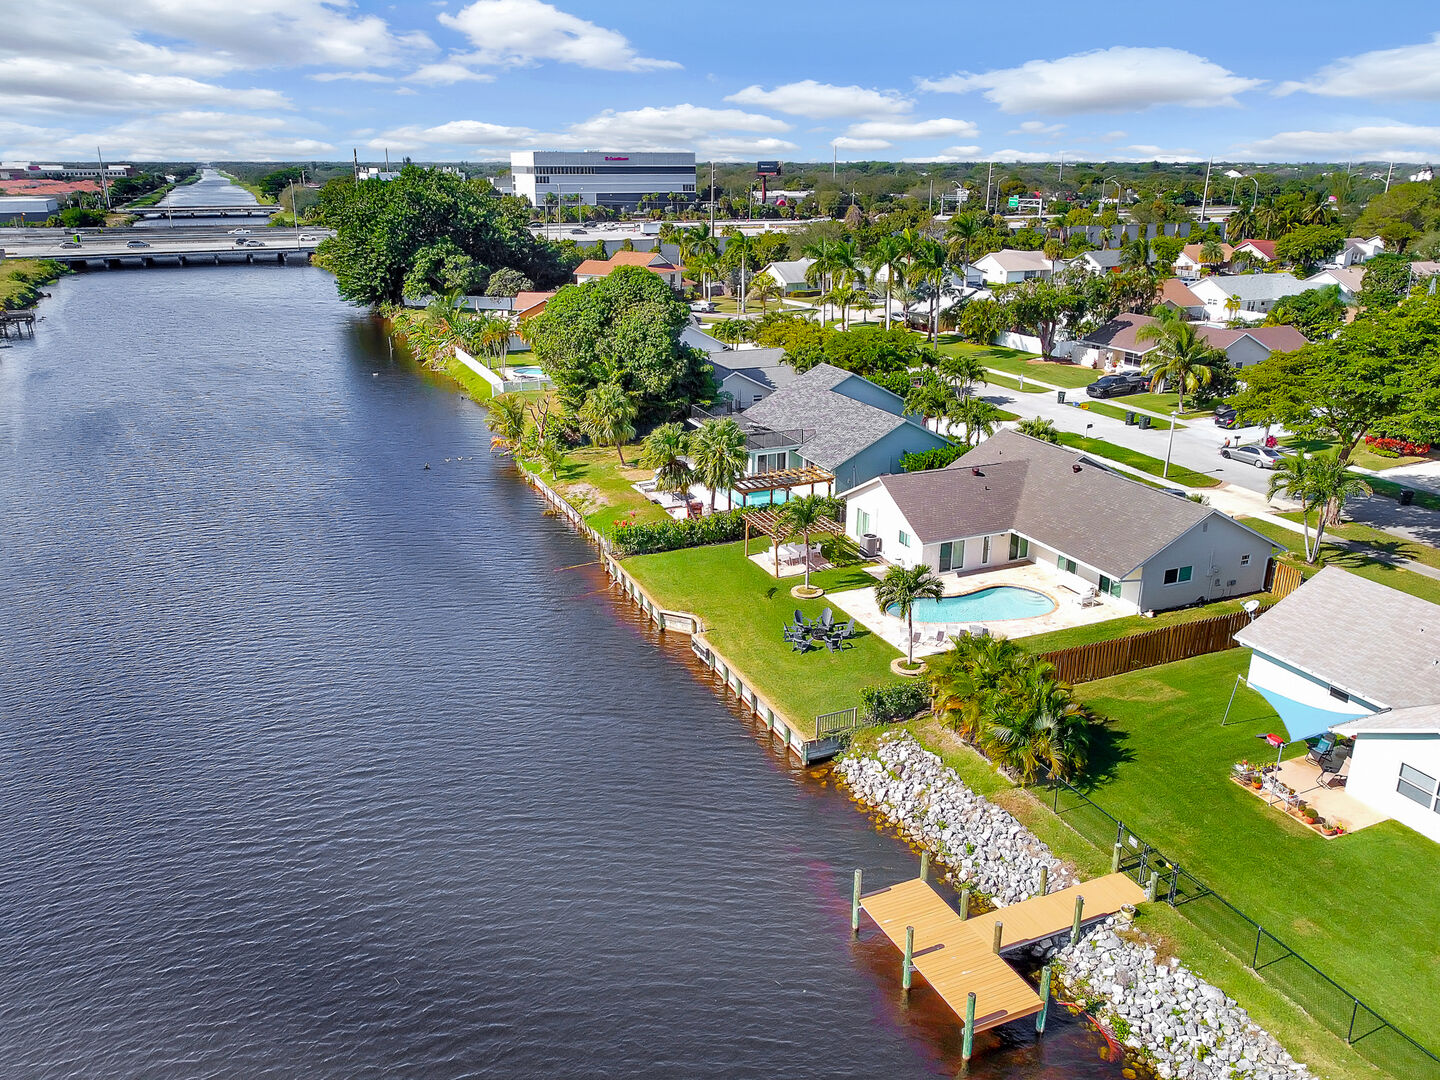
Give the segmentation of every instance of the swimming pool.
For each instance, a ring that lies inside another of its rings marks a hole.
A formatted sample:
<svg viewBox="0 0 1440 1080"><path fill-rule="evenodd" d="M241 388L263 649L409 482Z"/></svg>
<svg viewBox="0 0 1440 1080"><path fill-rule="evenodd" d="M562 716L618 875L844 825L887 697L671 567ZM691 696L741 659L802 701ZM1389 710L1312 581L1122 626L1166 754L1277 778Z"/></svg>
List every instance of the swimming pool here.
<svg viewBox="0 0 1440 1080"><path fill-rule="evenodd" d="M533 365L517 366L510 368L514 375L521 378L534 379L541 379L546 378L543 368Z"/></svg>
<svg viewBox="0 0 1440 1080"><path fill-rule="evenodd" d="M945 597L939 600L921 599L913 605L913 620L920 623L953 623L969 621L981 622L1028 618L1044 615L1055 609L1055 602L1040 592L1016 586L994 586L971 593ZM898 610L893 606L886 610L888 614L898 616Z"/></svg>

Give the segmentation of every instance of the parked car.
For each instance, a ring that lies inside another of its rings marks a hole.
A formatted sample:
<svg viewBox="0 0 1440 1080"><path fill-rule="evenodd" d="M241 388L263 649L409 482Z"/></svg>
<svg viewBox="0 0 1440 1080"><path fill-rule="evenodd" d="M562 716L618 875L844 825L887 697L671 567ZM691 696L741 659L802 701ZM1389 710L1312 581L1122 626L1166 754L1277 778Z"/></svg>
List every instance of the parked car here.
<svg viewBox="0 0 1440 1080"><path fill-rule="evenodd" d="M703 300L690 303L690 308L692 312L701 313L713 313L719 311L717 306L713 301Z"/></svg>
<svg viewBox="0 0 1440 1080"><path fill-rule="evenodd" d="M1237 410L1232 406L1225 404L1221 404L1214 409L1214 425L1226 429L1233 429L1239 426Z"/></svg>
<svg viewBox="0 0 1440 1080"><path fill-rule="evenodd" d="M145 248L150 246L150 243L137 239L133 239L128 241L126 246L129 248Z"/></svg>
<svg viewBox="0 0 1440 1080"><path fill-rule="evenodd" d="M1221 449L1220 453L1223 458L1251 464L1258 468L1273 470L1286 455L1278 449L1254 444L1241 446Z"/></svg>
<svg viewBox="0 0 1440 1080"><path fill-rule="evenodd" d="M1092 398L1105 398L1128 395L1148 391L1150 387L1150 379L1142 374L1116 374L1104 376L1086 387L1086 395Z"/></svg>

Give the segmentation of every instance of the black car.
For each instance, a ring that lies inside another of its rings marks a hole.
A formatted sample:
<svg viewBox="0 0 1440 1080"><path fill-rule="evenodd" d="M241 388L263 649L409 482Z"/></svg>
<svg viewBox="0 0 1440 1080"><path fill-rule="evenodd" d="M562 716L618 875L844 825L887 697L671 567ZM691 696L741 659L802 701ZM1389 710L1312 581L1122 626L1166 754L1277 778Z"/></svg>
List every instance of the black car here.
<svg viewBox="0 0 1440 1080"><path fill-rule="evenodd" d="M1144 392L1150 390L1150 378L1141 374L1116 374L1103 376L1095 382L1087 386L1085 392L1090 398L1108 398Z"/></svg>
<svg viewBox="0 0 1440 1080"><path fill-rule="evenodd" d="M1216 407L1214 411L1214 425L1226 429L1233 429L1239 426L1237 410L1232 406L1223 404Z"/></svg>

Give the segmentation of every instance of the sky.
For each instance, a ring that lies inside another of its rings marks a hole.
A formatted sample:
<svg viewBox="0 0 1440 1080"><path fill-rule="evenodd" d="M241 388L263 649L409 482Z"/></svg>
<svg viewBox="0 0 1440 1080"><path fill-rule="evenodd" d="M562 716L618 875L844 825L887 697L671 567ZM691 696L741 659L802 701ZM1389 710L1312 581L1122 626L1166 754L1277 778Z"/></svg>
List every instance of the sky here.
<svg viewBox="0 0 1440 1080"><path fill-rule="evenodd" d="M505 158L516 149L692 150L709 159L984 161L1126 160L1327 161L1440 161L1440 8L1413 0L1368 4L1271 0L1219 9L1113 0L1108 4L965 5L917 0L895 5L731 2L719 5L523 0L427 0L392 4L353 0L0 0L0 160L93 159L98 145L109 160L322 160L400 158L479 161Z"/></svg>

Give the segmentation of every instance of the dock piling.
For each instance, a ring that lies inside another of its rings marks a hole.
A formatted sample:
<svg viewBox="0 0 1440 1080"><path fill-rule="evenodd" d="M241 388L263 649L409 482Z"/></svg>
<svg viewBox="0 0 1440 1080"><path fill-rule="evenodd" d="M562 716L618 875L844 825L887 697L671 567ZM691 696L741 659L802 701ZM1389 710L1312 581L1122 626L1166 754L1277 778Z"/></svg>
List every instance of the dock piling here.
<svg viewBox="0 0 1440 1080"><path fill-rule="evenodd" d="M907 926L905 944L902 975L902 988L907 994L911 988L912 980L914 944L914 926Z"/></svg>
<svg viewBox="0 0 1440 1080"><path fill-rule="evenodd" d="M1077 895L1075 903L1071 937L1071 945L1077 944L1080 936L1081 926L1083 917L1084 899L1084 895Z"/></svg>
<svg viewBox="0 0 1440 1080"><path fill-rule="evenodd" d="M971 1059L973 1050L973 1040L975 1024L976 995L973 991L967 995L966 1014L964 1028L962 1052L962 1060L967 1063Z"/></svg>
<svg viewBox="0 0 1440 1080"><path fill-rule="evenodd" d="M998 920L994 923L992 948L995 954L1000 956L1001 952L1003 935L1003 922Z"/></svg>
<svg viewBox="0 0 1440 1080"><path fill-rule="evenodd" d="M928 882L930 867L930 855L928 851L922 851L921 855L919 877L921 881Z"/></svg>
<svg viewBox="0 0 1440 1080"><path fill-rule="evenodd" d="M1043 1034L1047 1018L1051 982L1052 968L1049 963L1042 967L1040 989L1041 1007L1036 1020L1036 1034Z"/></svg>
<svg viewBox="0 0 1440 1080"><path fill-rule="evenodd" d="M860 921L862 886L862 871L859 867L854 872L852 902L852 936L858 936Z"/></svg>
<svg viewBox="0 0 1440 1080"><path fill-rule="evenodd" d="M1040 869L1040 876L1038 894L1042 896L1048 895L1048 866L1042 866Z"/></svg>
<svg viewBox="0 0 1440 1080"><path fill-rule="evenodd" d="M970 897L971 889L966 887L961 889L959 915L962 921L969 919Z"/></svg>

